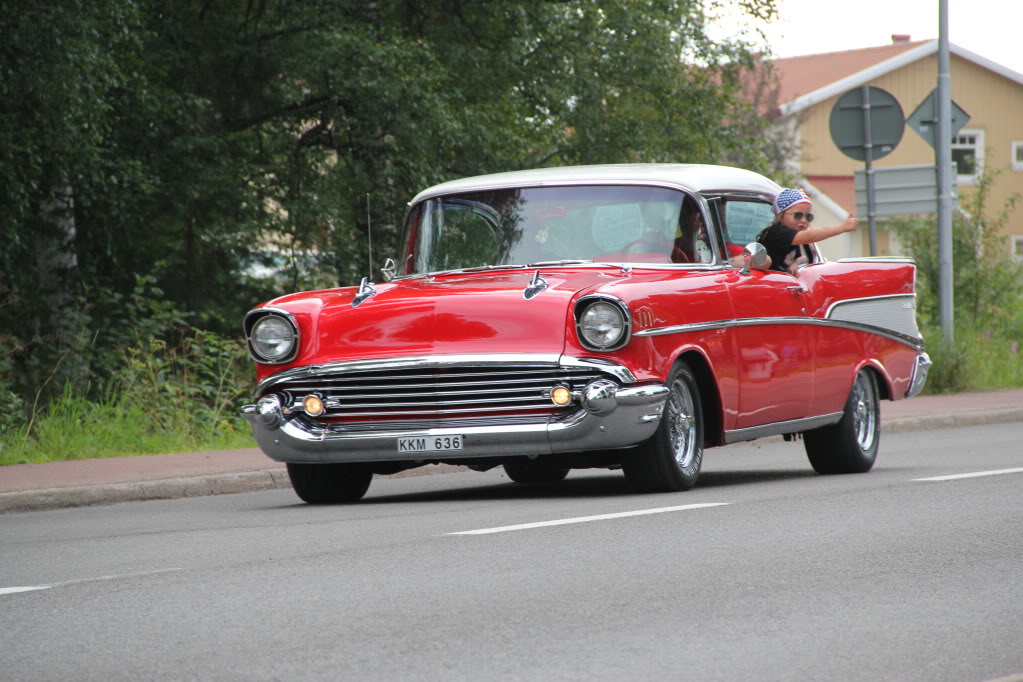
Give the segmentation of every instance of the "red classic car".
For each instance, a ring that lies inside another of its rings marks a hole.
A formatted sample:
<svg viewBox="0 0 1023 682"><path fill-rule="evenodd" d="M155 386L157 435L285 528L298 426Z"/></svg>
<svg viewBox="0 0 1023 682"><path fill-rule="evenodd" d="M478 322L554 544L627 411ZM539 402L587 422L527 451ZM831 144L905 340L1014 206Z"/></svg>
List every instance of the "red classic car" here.
<svg viewBox="0 0 1023 682"><path fill-rule="evenodd" d="M632 487L640 491L679 491L697 483L705 448L779 434L801 434L811 466L820 473L866 472L875 462L879 441L879 400L908 398L921 391L930 363L915 321L915 265L905 258L858 258L827 262L813 245L802 247L809 262L795 275L766 269L764 249L754 237L773 220L771 202L780 187L754 172L717 166L639 164L538 169L461 179L423 190L409 205L400 260L384 266L384 282L287 295L249 311L243 325L258 375L255 403L242 408L264 453L286 464L296 494L309 503L350 502L363 497L374 474L389 474L430 463L457 463L480 471L502 465L511 480L524 483L559 481L573 468L621 468ZM741 264L729 255L745 243Z"/></svg>

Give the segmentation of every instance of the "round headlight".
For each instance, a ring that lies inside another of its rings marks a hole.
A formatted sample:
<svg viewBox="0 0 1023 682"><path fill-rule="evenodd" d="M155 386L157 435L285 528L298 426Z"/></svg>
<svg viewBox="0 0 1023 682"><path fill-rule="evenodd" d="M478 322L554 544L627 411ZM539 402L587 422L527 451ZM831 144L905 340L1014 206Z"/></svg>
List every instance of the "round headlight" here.
<svg viewBox="0 0 1023 682"><path fill-rule="evenodd" d="M587 306L580 316L579 323L579 331L583 341L595 348L602 349L613 347L621 340L626 331L626 321L623 313L619 307L610 302L598 301Z"/></svg>
<svg viewBox="0 0 1023 682"><path fill-rule="evenodd" d="M253 327L250 335L253 351L269 362L276 362L285 358L292 352L295 341L295 332L288 321L276 315L268 315L257 321Z"/></svg>

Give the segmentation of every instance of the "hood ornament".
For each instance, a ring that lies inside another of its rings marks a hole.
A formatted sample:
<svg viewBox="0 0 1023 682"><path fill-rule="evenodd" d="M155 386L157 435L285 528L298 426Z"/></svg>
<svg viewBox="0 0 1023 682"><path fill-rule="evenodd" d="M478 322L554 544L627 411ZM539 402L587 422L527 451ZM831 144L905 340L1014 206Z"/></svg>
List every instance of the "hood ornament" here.
<svg viewBox="0 0 1023 682"><path fill-rule="evenodd" d="M548 282L541 277L539 269L535 271L532 279L523 292L523 296L525 300L531 300L549 287Z"/></svg>
<svg viewBox="0 0 1023 682"><path fill-rule="evenodd" d="M351 302L351 306L355 308L378 292L376 290L373 286L368 277L363 277L360 284L359 289Z"/></svg>

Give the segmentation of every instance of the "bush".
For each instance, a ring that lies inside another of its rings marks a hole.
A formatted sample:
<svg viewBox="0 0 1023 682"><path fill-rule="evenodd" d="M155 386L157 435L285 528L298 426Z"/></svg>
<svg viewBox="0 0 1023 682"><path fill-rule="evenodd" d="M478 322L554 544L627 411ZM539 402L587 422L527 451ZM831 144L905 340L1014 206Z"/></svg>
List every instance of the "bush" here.
<svg viewBox="0 0 1023 682"><path fill-rule="evenodd" d="M953 342L946 339L940 327L939 270L935 218L904 218L893 220L891 227L903 248L917 263L917 311L927 344L927 350L934 364L930 371L925 393L942 393L1022 387L1023 383L1020 349L1023 344L1023 266L1013 261L1005 246L1005 229L1018 197L1012 196L996 215L990 217L986 204L998 173L988 172L983 175L959 214L953 216L952 232L953 252Z"/></svg>
<svg viewBox="0 0 1023 682"><path fill-rule="evenodd" d="M121 366L97 393L77 382L66 381L62 393L32 415L31 419L0 428L0 464L7 464L246 447L254 447L249 427L237 414L239 403L249 390L251 374L243 346L238 340L221 338L211 332L194 329L174 347L159 339L137 335L133 344L123 350Z"/></svg>
<svg viewBox="0 0 1023 682"><path fill-rule="evenodd" d="M1006 339L994 334L991 330L979 331L965 324L956 326L953 343L949 343L937 328L924 331L927 342L927 351L934 363L929 373L925 393L934 394L1007 389L1023 387L1023 341Z"/></svg>

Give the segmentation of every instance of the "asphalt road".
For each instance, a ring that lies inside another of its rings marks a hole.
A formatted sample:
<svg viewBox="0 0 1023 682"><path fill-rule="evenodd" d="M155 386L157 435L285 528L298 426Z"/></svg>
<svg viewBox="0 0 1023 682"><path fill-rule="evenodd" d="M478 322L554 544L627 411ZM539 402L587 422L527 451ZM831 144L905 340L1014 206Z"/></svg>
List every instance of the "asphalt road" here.
<svg viewBox="0 0 1023 682"><path fill-rule="evenodd" d="M0 680L226 679L233 680L738 680L1023 680L1023 423L883 435L878 465L866 475L824 477L813 474L798 443L760 442L709 451L698 488L682 494L634 495L619 472L574 472L557 487L525 487L512 484L497 471L375 480L363 504L331 507L307 506L285 490L6 515L0 524Z"/></svg>

